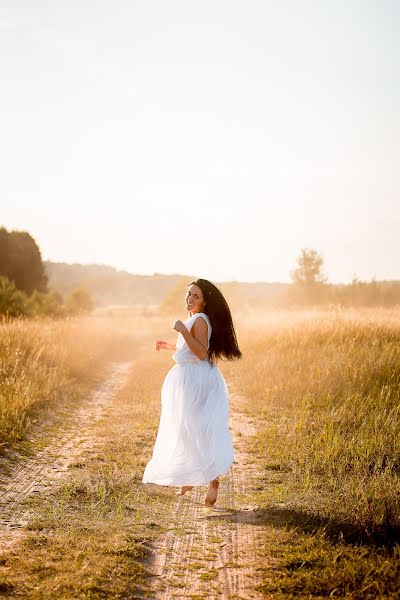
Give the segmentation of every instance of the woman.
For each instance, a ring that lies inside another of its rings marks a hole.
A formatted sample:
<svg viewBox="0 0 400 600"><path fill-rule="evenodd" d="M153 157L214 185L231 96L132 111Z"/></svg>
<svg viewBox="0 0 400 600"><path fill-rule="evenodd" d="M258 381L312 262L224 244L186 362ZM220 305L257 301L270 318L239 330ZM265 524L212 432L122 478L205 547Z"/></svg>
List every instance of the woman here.
<svg viewBox="0 0 400 600"><path fill-rule="evenodd" d="M214 362L217 358L235 359L241 357L228 304L219 289L208 280L198 279L190 284L185 297L186 306L190 316L183 322L177 319L172 326L178 333L177 344L171 344L164 340L156 340L156 350L166 349L175 351L173 358L176 362L165 378L161 393L161 416L152 458L147 465L143 477L143 483L151 482L161 485L181 486L178 495L183 495L194 486L209 484L204 506L211 507L216 503L219 485L218 476L228 471L233 462L232 440L228 427L229 403L228 389L222 374Z"/></svg>

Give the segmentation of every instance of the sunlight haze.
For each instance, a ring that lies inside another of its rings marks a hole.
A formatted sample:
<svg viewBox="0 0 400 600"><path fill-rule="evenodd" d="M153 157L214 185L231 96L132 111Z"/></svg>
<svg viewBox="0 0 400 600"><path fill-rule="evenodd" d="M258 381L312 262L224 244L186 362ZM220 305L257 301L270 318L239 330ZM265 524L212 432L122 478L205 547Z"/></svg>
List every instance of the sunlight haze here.
<svg viewBox="0 0 400 600"><path fill-rule="evenodd" d="M313 1L182 1L3 1L0 7L0 173L1 225L9 229L25 229L35 237L45 260L86 263L103 263L138 274L167 273L193 274L215 280L288 281L301 247L315 248L324 257L326 274L331 282L349 282L355 274L362 279L400 279L400 110L400 3L390 0L321 2Z"/></svg>

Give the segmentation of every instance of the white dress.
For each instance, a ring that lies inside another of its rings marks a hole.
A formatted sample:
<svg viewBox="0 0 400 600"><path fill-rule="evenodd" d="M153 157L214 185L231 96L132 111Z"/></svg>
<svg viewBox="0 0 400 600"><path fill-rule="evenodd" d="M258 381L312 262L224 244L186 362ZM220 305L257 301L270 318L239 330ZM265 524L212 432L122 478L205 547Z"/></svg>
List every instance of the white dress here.
<svg viewBox="0 0 400 600"><path fill-rule="evenodd" d="M192 353L183 336L179 332L175 352L172 358L177 362L167 374L161 390L161 413L159 426L152 457L145 469L142 482L176 486L205 485L218 476L227 472L233 463L233 450L231 434L228 428L229 404L228 388L221 372L216 365L211 365L206 359L201 360ZM203 317L208 324L208 348L211 335L211 324L206 313L196 313L183 322L189 331L197 318Z"/></svg>

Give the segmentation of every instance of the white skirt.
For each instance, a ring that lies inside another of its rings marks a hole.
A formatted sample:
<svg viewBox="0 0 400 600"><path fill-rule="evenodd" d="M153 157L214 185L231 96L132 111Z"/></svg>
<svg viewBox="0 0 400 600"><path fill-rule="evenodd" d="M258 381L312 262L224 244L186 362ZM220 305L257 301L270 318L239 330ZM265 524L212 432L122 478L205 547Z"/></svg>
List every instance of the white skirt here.
<svg viewBox="0 0 400 600"><path fill-rule="evenodd" d="M205 485L218 476L227 472L233 463L233 450L231 434L228 428L229 404L228 388L220 370L205 360L193 363L177 363L167 374L162 387L161 396L161 413L159 427L151 459L146 466L142 482L176 486Z"/></svg>

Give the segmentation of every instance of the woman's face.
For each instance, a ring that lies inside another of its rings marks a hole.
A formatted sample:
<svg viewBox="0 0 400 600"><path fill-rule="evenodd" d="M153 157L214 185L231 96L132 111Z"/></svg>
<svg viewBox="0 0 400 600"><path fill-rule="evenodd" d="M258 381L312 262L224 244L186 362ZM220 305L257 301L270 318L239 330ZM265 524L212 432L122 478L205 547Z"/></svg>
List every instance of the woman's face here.
<svg viewBox="0 0 400 600"><path fill-rule="evenodd" d="M187 310L193 313L202 312L205 305L203 294L199 286L192 284L188 289L185 296L185 299Z"/></svg>

